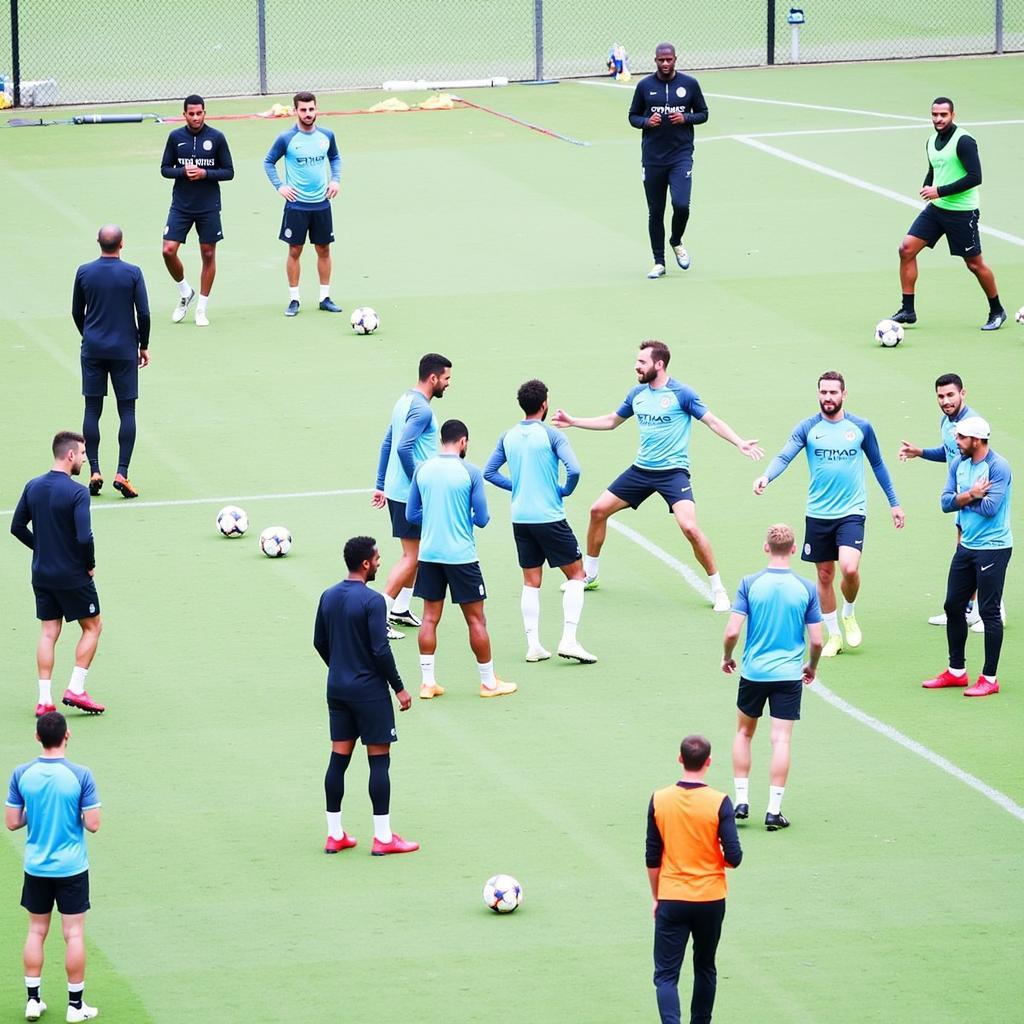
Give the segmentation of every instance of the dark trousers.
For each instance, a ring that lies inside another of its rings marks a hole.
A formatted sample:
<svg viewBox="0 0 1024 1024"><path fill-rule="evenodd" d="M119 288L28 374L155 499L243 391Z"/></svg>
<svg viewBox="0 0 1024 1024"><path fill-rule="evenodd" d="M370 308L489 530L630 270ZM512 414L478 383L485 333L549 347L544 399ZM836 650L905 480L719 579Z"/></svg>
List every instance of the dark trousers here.
<svg viewBox="0 0 1024 1024"><path fill-rule="evenodd" d="M644 187L649 213L649 234L654 262L665 265L665 233L664 220L667 194L670 190L673 210L670 244L674 246L680 244L689 218L692 177L692 159L687 158L672 165L658 166L644 166Z"/></svg>
<svg viewBox="0 0 1024 1024"><path fill-rule="evenodd" d="M660 900L655 917L654 960L654 982L660 1016L662 1024L680 1024L679 976L688 940L693 939L692 955L694 980L690 1009L690 1024L710 1024L717 986L715 957L724 918L726 900L706 902Z"/></svg>
<svg viewBox="0 0 1024 1024"><path fill-rule="evenodd" d="M966 548L961 544L957 548L949 568L946 597L944 607L947 617L947 638L949 653L949 667L956 669L965 668L965 651L968 629L963 610L976 588L979 614L985 625L983 674L990 677L996 676L1003 635L1000 607L1007 568L1013 548L975 550Z"/></svg>

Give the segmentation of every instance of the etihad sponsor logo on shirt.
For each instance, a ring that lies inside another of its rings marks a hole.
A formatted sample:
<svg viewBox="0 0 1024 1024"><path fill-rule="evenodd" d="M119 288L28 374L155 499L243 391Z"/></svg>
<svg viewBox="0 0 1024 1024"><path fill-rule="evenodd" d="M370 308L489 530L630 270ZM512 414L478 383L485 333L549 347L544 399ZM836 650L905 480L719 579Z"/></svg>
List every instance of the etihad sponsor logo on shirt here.
<svg viewBox="0 0 1024 1024"><path fill-rule="evenodd" d="M325 154L317 154L319 155L305 156L298 156L294 158L294 162L299 165L306 165L322 163L325 159Z"/></svg>
<svg viewBox="0 0 1024 1024"><path fill-rule="evenodd" d="M837 461L853 457L859 454L859 449L855 448L846 449L830 448L814 448L814 456L825 461Z"/></svg>
<svg viewBox="0 0 1024 1024"><path fill-rule="evenodd" d="M640 425L663 425L671 423L671 417L668 415L656 415L645 413L638 413L637 420Z"/></svg>
<svg viewBox="0 0 1024 1024"><path fill-rule="evenodd" d="M213 167L217 164L214 158L194 157L183 157L179 156L177 159L178 164L184 166L190 165L200 167Z"/></svg>
<svg viewBox="0 0 1024 1024"><path fill-rule="evenodd" d="M652 114L655 113L667 115L673 112L685 112L685 105L655 105L650 108Z"/></svg>

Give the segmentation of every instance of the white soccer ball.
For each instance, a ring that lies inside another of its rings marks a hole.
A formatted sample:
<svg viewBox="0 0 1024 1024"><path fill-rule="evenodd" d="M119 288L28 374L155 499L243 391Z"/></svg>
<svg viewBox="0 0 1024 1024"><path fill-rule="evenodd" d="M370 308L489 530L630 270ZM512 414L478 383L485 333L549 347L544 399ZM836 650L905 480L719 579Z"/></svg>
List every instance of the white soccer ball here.
<svg viewBox="0 0 1024 1024"><path fill-rule="evenodd" d="M900 344L904 337L904 329L902 325L890 319L884 319L878 323L875 329L875 338L882 347L895 347Z"/></svg>
<svg viewBox="0 0 1024 1024"><path fill-rule="evenodd" d="M270 558L282 557L288 553L292 544L292 536L285 527L273 526L265 529L260 533L259 546L263 554Z"/></svg>
<svg viewBox="0 0 1024 1024"><path fill-rule="evenodd" d="M351 324L354 331L358 334L365 335L370 334L377 330L380 324L380 318L375 310L368 306L366 307L359 307L354 310L351 317Z"/></svg>
<svg viewBox="0 0 1024 1024"><path fill-rule="evenodd" d="M1015 315L1015 319L1018 324L1024 324L1024 307L1020 308Z"/></svg>
<svg viewBox="0 0 1024 1024"><path fill-rule="evenodd" d="M216 525L221 534L229 538L235 538L244 535L248 529L249 524L246 512L237 506L229 505L219 511L216 518Z"/></svg>
<svg viewBox="0 0 1024 1024"><path fill-rule="evenodd" d="M486 906L496 913L503 914L511 913L517 909L522 902L523 894L522 885L513 877L506 874L499 874L488 879L484 886L483 893L483 899Z"/></svg>

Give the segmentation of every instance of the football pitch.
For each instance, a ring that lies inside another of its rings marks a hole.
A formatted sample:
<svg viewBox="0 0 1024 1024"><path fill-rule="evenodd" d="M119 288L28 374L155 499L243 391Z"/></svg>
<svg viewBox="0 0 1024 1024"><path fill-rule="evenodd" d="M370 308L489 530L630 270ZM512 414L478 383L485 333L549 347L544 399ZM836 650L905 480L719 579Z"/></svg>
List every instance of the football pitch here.
<svg viewBox="0 0 1024 1024"><path fill-rule="evenodd" d="M599 664L526 663L507 494L488 487L492 523L477 535L497 674L521 685L514 698L482 702L461 616L449 606L439 630L437 673L448 694L400 716L392 761L392 824L423 847L411 857L374 858L365 759L357 750L346 779L345 824L359 848L325 857L322 777L328 756L323 667L310 645L318 594L344 575L340 546L355 533L377 536L387 566L398 556L385 514L370 507L379 446L395 397L414 382L419 355L436 350L453 360L452 385L434 411L469 424L469 459L482 467L501 432L518 420L517 385L540 376L557 405L583 417L613 411L631 385L638 342L661 337L674 352L669 373L694 387L712 411L774 455L815 404L818 373L837 368L847 377L848 410L873 422L908 523L897 533L872 474L859 617L865 644L821 665L820 685L805 694L784 808L792 828L767 834L768 728L756 737L743 865L730 875L715 1021L793 1024L1001 1024L1021 1018L1024 807L1024 567L1010 562L999 695L977 701L919 686L946 665L945 634L925 621L941 610L954 530L938 503L945 467L895 458L901 440L938 445L937 375L961 373L971 406L993 424L992 447L1024 475L1024 330L1011 317L1024 303L1024 122L1019 97L1022 57L700 73L711 121L697 131L689 269L651 282L637 133L625 121L631 92L606 80L466 93L467 98L590 145L576 146L478 110L325 117L345 163L335 217L333 316L317 311L314 254L304 254L301 316L288 321L279 203L260 162L285 121L211 121L228 134L237 176L222 187L225 235L206 329L169 322L177 294L159 255L171 185L158 172L168 124L0 130L0 187L4 196L0 360L6 387L0 508L6 524L26 480L48 469L51 435L81 426L78 341L69 313L74 268L96 256L95 229L110 220L125 228L124 258L143 267L153 309L152 363L142 374L131 504L108 488L92 504L104 629L88 690L110 709L98 719L71 713L69 757L93 768L104 806L103 830L89 841L92 894L86 995L107 1020L177 1024L217 1021L618 1022L655 1020L650 900L643 856L649 793L677 779L680 737L702 731L714 745L708 783L731 793L736 680L719 672L724 616L712 614L692 552L658 498L615 519L602 555L600 590L587 595L579 636ZM950 95L981 149L983 245L1012 321L985 335L986 303L972 276L940 246L922 254L916 323L896 350L880 349L871 329L900 305L896 247L915 215L933 96ZM766 526L785 520L801 535L807 471L801 458L759 499L750 488L760 469L696 424L691 452L698 513L729 589L762 566ZM33 758L34 621L27 551L11 537L0 548L4 643L0 649L0 772ZM0 1020L21 1017L21 832L0 844ZM568 434L584 472L567 514L582 539L590 503L636 454L636 426ZM489 914L479 897L484 880L503 871L523 882L524 906L510 918ZM541 641L552 648L561 625L560 574L547 571L542 594ZM43 993L58 1020L64 989L58 928L48 941ZM248 510L250 534L229 542L214 529L215 512L230 501ZM266 525L288 526L295 544L287 559L264 559L255 539ZM420 682L414 630L393 651L412 693ZM347 313L359 304L379 310L383 326L370 338L352 335ZM116 410L108 398L101 451L109 482L116 454ZM320 97L322 111L366 108L382 93ZM58 644L55 692L67 685L76 626ZM209 116L267 108L265 98L207 102ZM181 249L190 281L199 283L195 238ZM982 637L970 634L967 668L980 673ZM170 117L179 103L132 106ZM1019 493L1012 527L1024 536Z"/></svg>

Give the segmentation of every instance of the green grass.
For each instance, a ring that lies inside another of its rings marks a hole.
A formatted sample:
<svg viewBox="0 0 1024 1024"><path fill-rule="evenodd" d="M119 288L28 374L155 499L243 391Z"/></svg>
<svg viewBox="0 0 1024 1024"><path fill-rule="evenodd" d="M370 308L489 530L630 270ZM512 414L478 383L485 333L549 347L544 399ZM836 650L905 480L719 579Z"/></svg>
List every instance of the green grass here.
<svg viewBox="0 0 1024 1024"><path fill-rule="evenodd" d="M478 535L497 669L522 689L504 702L480 702L464 628L450 609L441 625L438 673L449 694L402 716L393 757L393 823L424 847L413 857L374 860L362 757L350 769L344 819L362 845L338 857L323 857L324 672L310 645L316 597L343 573L338 551L348 535L370 531L395 558L385 519L362 494L243 501L253 526L246 539L226 542L213 529L220 498L371 487L387 412L428 349L454 360L453 382L437 413L466 419L477 464L516 417L515 387L539 374L557 404L583 416L612 410L630 385L638 340L661 336L673 347L672 373L696 387L716 413L774 453L815 405L815 375L833 366L847 374L850 410L874 422L909 521L898 535L872 480L860 618L866 645L824 666L824 682L843 698L1024 804L1019 758L1024 709L1021 572L1010 564L1000 696L979 702L917 686L945 661L943 633L924 623L940 607L953 530L938 508L942 467L895 461L899 439L936 443L935 375L958 370L1013 468L1023 467L1021 328L978 334L986 306L973 280L941 250L922 255L918 325L893 352L873 345L871 327L898 303L895 250L913 210L742 145L731 134L893 126L893 119L714 98L722 93L925 117L932 95L953 94L965 121L1018 119L1019 58L877 66L704 73L712 114L696 158L691 272L650 283L637 134L626 126L627 91L570 84L488 92L477 100L593 144L574 148L477 111L332 119L346 165L335 218L335 299L380 310L384 326L368 339L315 309L313 262L304 262L302 316L287 322L279 205L259 164L281 122L226 122L238 178L223 188L225 236L207 331L169 323L175 294L158 254L170 188L157 171L166 125L5 132L0 185L8 198L0 361L7 387L0 508L12 509L24 481L47 467L51 433L80 423L77 338L67 312L74 267L93 257L95 228L113 218L126 229L125 258L143 265L155 310L152 364L143 375L134 477L143 507L105 494L93 505L105 630L89 687L111 710L100 720L73 717L71 756L94 768L104 802L105 827L92 841L89 994L107 1019L167 1023L398 1018L427 1022L622 1021L654 1019L643 834L648 793L676 778L675 748L686 731L705 731L715 747L711 783L728 790L736 684L717 670L723 624L672 570L614 531L602 555L602 589L588 596L580 637L602 659L594 668L523 664L517 571L505 495L489 489L493 523ZM767 789L767 736L757 737L744 865L732 875L716 1021L1004 1023L1020 1013L1021 822L964 784L808 693L785 808L794 828L771 836L755 826ZM807 472L796 464L759 500L750 493L755 466L697 426L692 451L699 512L729 586L760 566L763 529L780 518L800 527ZM0 767L30 759L35 635L26 552L11 539L0 547L5 642L0 650ZM782 150L913 197L925 169L921 128L766 139ZM976 128L984 164L983 222L1019 235L1020 124ZM0 844L1 1016L20 1014L20 835ZM569 518L582 535L589 502L634 455L635 426L609 434L570 433L584 472ZM670 518L653 501L622 521L689 565L693 558ZM511 871L526 887L522 911L504 920L485 912L478 891L492 872ZM1008 308L1024 305L1022 247L984 238ZM277 563L261 558L254 536L273 522L293 530L294 552ZM60 938L51 938L44 987L52 1006L61 1004ZM543 587L542 637L555 642L560 597L550 576ZM417 683L415 638L394 645L402 673ZM110 475L117 425L111 408L104 416L104 466ZM255 110L269 99L210 104L210 114ZM73 627L58 649L58 686L68 674ZM364 107L379 93L330 98L334 108ZM195 242L183 248L191 280L198 276ZM969 667L980 670L980 637L970 636ZM203 498L206 504L146 508L145 504Z"/></svg>

